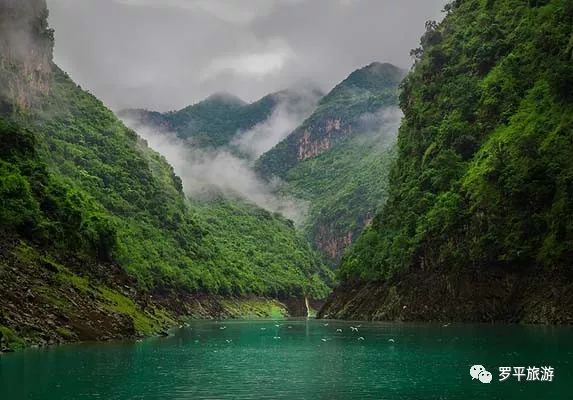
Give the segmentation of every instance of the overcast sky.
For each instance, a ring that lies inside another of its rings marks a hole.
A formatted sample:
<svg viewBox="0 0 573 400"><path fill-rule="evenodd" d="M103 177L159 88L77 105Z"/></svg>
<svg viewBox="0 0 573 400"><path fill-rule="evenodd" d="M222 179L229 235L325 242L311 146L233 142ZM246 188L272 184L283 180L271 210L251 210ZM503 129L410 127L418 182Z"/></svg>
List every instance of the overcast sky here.
<svg viewBox="0 0 573 400"><path fill-rule="evenodd" d="M441 19L441 10L447 0L49 0L51 26L56 29L55 61L82 86L98 96L112 108L141 107L163 111L177 109L196 102L215 92L230 92L250 102L268 93L310 81L316 82L326 92L354 70L375 61L390 62L405 68L410 67L409 49L417 47L427 19Z"/></svg>

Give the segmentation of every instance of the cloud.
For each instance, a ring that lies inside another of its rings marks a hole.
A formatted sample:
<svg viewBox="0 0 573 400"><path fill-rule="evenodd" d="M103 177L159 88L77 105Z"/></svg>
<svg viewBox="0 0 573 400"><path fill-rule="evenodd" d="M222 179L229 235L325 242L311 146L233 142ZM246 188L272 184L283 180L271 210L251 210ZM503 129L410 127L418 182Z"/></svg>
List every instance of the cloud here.
<svg viewBox="0 0 573 400"><path fill-rule="evenodd" d="M289 60L293 58L294 54L292 50L288 44L282 42L269 45L270 49L265 51L259 52L218 57L208 64L202 73L201 80L215 79L222 74L229 73L243 77L252 78L263 78L271 74L279 73L285 66Z"/></svg>
<svg viewBox="0 0 573 400"><path fill-rule="evenodd" d="M283 4L296 4L305 0L243 0L239 1L233 0L113 0L127 5L134 6L157 8L177 8L187 10L204 12L224 21L239 24L247 24L261 16L267 15L277 6Z"/></svg>
<svg viewBox="0 0 573 400"><path fill-rule="evenodd" d="M231 146L237 149L248 158L253 161L276 145L285 138L307 118L314 110L321 96L314 90L307 88L298 88L283 96L285 97L276 107L269 118L246 131L237 132L236 137L231 141Z"/></svg>
<svg viewBox="0 0 573 400"><path fill-rule="evenodd" d="M314 80L325 93L354 70L377 60L406 68L411 64L409 50L418 46L427 19L440 19L444 0L118 0L48 0L50 11L50 23L56 31L55 61L80 84L92 92L114 109L141 107L166 111L185 107L216 92L227 91L249 101L289 87L299 80Z"/></svg>
<svg viewBox="0 0 573 400"><path fill-rule="evenodd" d="M187 196L199 200L208 200L218 195L223 195L230 198L238 198L270 211L279 213L299 224L303 222L306 214L307 204L300 200L290 197L276 194L280 182L276 181L270 183L263 180L257 176L248 160L240 158L228 149L201 149L193 146L190 142L179 139L174 133L165 131L127 119L123 121L146 140L149 146L164 156L173 167L176 174L182 179L184 190Z"/></svg>

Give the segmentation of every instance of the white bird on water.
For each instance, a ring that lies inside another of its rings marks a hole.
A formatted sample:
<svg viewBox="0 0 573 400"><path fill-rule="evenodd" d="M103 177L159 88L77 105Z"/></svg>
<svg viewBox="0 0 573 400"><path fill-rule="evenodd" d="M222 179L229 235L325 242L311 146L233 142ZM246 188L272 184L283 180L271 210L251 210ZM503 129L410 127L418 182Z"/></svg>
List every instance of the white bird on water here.
<svg viewBox="0 0 573 400"><path fill-rule="evenodd" d="M396 341L392 338L388 339L388 342L394 343Z"/></svg>
<svg viewBox="0 0 573 400"><path fill-rule="evenodd" d="M341 329L337 329L336 332L341 333L344 331Z"/></svg>
<svg viewBox="0 0 573 400"><path fill-rule="evenodd" d="M227 338L226 343L230 343L233 341L229 339L228 340Z"/></svg>
<svg viewBox="0 0 573 400"><path fill-rule="evenodd" d="M323 324L325 327L329 325L329 323L325 323Z"/></svg>
<svg viewBox="0 0 573 400"><path fill-rule="evenodd" d="M267 329L268 328L262 327L264 328L260 328L260 330L264 330L263 331Z"/></svg>
<svg viewBox="0 0 573 400"><path fill-rule="evenodd" d="M218 329L222 330L226 329L226 326L223 326Z"/></svg>
<svg viewBox="0 0 573 400"><path fill-rule="evenodd" d="M357 332L358 330L358 328L353 326L349 327L351 328L351 331L353 331Z"/></svg>
<svg viewBox="0 0 573 400"><path fill-rule="evenodd" d="M327 340L328 339L322 338L321 341L326 342Z"/></svg>
<svg viewBox="0 0 573 400"><path fill-rule="evenodd" d="M274 336L273 339L278 340L276 339L280 339L280 336Z"/></svg>
<svg viewBox="0 0 573 400"><path fill-rule="evenodd" d="M364 337L360 336L362 337L358 337L358 341L364 341L365 340Z"/></svg>

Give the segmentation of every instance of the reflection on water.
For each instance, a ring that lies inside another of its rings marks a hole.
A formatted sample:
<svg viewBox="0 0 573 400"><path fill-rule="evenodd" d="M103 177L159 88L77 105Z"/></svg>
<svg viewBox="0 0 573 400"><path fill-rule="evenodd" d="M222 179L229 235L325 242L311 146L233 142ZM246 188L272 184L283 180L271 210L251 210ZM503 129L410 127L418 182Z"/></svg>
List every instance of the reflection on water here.
<svg viewBox="0 0 573 400"><path fill-rule="evenodd" d="M50 400L107 399L432 399L570 399L573 392L573 329L566 327L552 327L497 325L463 325L366 323L306 320L281 321L198 321L166 338L155 338L137 342L71 345L0 356L0 399L46 399ZM555 369L554 382L499 381L499 366L551 366ZM473 364L483 364L494 376L490 385L472 381L468 372Z"/></svg>

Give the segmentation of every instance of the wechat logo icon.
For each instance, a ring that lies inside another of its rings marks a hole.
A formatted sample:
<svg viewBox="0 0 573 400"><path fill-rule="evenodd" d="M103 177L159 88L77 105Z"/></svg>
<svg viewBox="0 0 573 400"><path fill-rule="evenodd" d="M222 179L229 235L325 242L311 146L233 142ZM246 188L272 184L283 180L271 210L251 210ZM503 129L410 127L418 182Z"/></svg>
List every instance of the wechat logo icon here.
<svg viewBox="0 0 573 400"><path fill-rule="evenodd" d="M470 369L470 375L474 381L475 379L479 380L482 383L490 383L492 380L492 374L486 370L484 366L482 365L473 365Z"/></svg>

